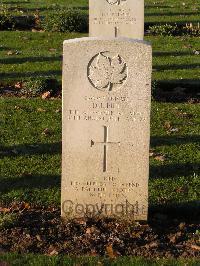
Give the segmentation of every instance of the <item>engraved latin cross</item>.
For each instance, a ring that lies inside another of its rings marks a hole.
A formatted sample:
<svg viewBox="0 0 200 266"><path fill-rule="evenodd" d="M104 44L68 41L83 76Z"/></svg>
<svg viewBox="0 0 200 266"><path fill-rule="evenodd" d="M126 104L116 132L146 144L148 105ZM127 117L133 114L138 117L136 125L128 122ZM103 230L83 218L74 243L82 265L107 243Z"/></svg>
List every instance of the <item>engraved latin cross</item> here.
<svg viewBox="0 0 200 266"><path fill-rule="evenodd" d="M120 142L110 142L108 139L108 127L106 126L104 126L104 141L100 142L96 142L92 140L91 141L91 147L92 147L97 144L102 144L103 146L104 151L103 162L103 172L106 172L107 170L107 156L108 146L112 145L116 145L120 146Z"/></svg>

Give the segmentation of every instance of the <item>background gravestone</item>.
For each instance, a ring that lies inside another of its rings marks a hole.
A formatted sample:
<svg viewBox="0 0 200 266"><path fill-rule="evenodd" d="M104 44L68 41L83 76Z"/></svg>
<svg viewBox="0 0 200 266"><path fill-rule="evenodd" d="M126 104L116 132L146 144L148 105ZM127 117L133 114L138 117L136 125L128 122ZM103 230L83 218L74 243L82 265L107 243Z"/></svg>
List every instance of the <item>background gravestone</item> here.
<svg viewBox="0 0 200 266"><path fill-rule="evenodd" d="M64 42L63 89L63 132L62 185L62 216L80 217L90 212L94 214L102 212L103 215L119 215L123 217L128 215L137 220L147 220L148 199L149 140L150 130L151 68L151 46L145 42L128 39L81 38Z"/></svg>
<svg viewBox="0 0 200 266"><path fill-rule="evenodd" d="M90 13L89 31L90 37L106 36L107 37L126 37L143 40L144 34L144 0L89 0L89 15Z"/></svg>

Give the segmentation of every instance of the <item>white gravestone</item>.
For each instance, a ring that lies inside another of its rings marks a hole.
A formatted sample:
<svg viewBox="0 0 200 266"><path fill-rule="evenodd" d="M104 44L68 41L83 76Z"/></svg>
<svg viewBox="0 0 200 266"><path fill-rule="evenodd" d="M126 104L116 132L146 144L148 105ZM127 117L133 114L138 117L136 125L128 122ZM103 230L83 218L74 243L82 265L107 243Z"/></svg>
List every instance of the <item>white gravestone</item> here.
<svg viewBox="0 0 200 266"><path fill-rule="evenodd" d="M89 33L90 37L97 37L101 36L108 37L127 37L136 39L143 40L144 34L144 0L89 0Z"/></svg>
<svg viewBox="0 0 200 266"><path fill-rule="evenodd" d="M62 217L82 217L86 215L96 215L128 217L137 220L146 220L148 207L149 146L150 132L150 111L152 54L151 47L148 43L125 38L83 38L64 41L63 86L63 129L62 178Z"/></svg>

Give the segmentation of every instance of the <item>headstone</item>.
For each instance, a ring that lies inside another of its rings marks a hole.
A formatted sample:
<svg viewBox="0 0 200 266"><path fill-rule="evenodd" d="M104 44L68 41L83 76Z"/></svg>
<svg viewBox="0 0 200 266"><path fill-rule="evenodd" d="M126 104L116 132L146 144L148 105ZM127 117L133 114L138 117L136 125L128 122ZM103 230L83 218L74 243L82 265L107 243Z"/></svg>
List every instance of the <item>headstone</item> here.
<svg viewBox="0 0 200 266"><path fill-rule="evenodd" d="M101 36L110 37L126 37L143 40L144 34L144 0L89 0L89 15L90 13L89 25L90 37L97 37Z"/></svg>
<svg viewBox="0 0 200 266"><path fill-rule="evenodd" d="M62 167L62 217L82 217L86 215L96 215L128 217L137 220L147 220L148 193L150 118L151 80L151 46L146 42L123 38L106 39L102 38L82 38L80 39L68 40L64 42L63 85L63 144Z"/></svg>

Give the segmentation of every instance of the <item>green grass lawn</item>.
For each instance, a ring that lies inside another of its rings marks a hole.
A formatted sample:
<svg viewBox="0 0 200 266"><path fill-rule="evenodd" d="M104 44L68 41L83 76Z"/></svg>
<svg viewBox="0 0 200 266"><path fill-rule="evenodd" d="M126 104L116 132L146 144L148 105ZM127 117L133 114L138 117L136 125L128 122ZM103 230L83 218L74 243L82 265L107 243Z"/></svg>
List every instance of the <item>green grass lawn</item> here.
<svg viewBox="0 0 200 266"><path fill-rule="evenodd" d="M177 1L171 0L162 1L147 0L145 3L145 22L147 23L151 22L152 23L164 22L183 23L195 22L195 23L199 22L199 11L200 5L198 0L188 0L183 2L182 0L175 0ZM52 0L48 0L44 1L40 0L39 1L33 0L27 0L23 1L15 0L12 1L8 0L2 0L0 3L2 3L8 7L12 13L19 15L25 15L29 14L33 15L36 11L37 8L42 16L49 13L56 12L58 6L65 7L69 6L74 7L84 8L84 9L88 10L88 0L57 0L59 1Z"/></svg>
<svg viewBox="0 0 200 266"><path fill-rule="evenodd" d="M0 201L4 203L10 203L15 200L33 203L37 205L54 206L59 207L60 203L61 147L61 113L59 112L61 108L61 99L44 101L40 99L34 99L0 98L1 128L1 140L0 153L1 157L0 168L0 180L1 184L0 189ZM189 203L196 204L200 197L200 180L199 171L200 155L199 151L200 147L200 140L199 136L200 128L200 105L159 103L153 102L152 106L151 135L151 147L155 156L151 157L150 178L149 190L150 194L150 205L165 204L179 204L184 205ZM46 128L51 132L47 135L43 133ZM171 131L166 127L166 123L170 125ZM164 155L164 161L161 159Z"/></svg>
<svg viewBox="0 0 200 266"><path fill-rule="evenodd" d="M60 207L61 166L61 99L44 100L37 98L27 99L0 97L0 204L9 205L14 201L18 202L22 201L39 206L50 207ZM153 100L151 118L151 147L150 168L149 195L150 210L157 206L161 210L166 206L175 206L175 212L179 206L189 210L189 215L193 215L193 208L199 207L200 197L200 105L185 103L159 103ZM62 55L62 42L67 39L83 37L87 34L16 31L1 31L0 36L0 85L40 77L53 77L61 81ZM188 83L200 85L200 56L197 52L200 46L200 37L178 37L146 36L146 40L151 42L153 47L153 79L167 83L175 82L184 84ZM149 260L125 257L112 260L97 257L71 258L62 256L48 257L36 255L0 254L0 261L6 261L11 265L136 265L140 266L151 265L200 265L198 260ZM175 22L179 23L192 22L198 23L200 4L199 0L168 0L164 1L146 0L145 5L145 22L157 24L161 22ZM6 5L13 14L19 15L34 14L37 8L42 16L56 12L58 7L76 6L88 11L88 0L82 0L37 0L0 0L0 4Z"/></svg>
<svg viewBox="0 0 200 266"><path fill-rule="evenodd" d="M89 257L71 258L67 256L55 256L51 257L39 255L31 255L8 254L0 255L0 260L7 262L11 265L22 266L20 265L44 266L48 266L69 265L73 266L77 265L84 266L82 265L93 266L99 265L102 266L120 266L125 265L130 266L128 265L137 266L177 266L199 266L199 260L174 260L162 259L152 260L154 259L149 260L140 258L125 257L116 259L110 259L94 257Z"/></svg>
<svg viewBox="0 0 200 266"><path fill-rule="evenodd" d="M65 39L81 37L85 36L84 34L68 33L51 33L45 32L41 33L29 32L8 32L1 32L0 49L0 82L3 82L24 80L31 77L46 76L52 76L60 80L61 78L62 56L62 44ZM153 79L165 81L171 81L175 80L180 81L188 80L192 82L196 81L198 84L200 73L200 56L194 53L200 48L200 38L196 37L176 37L150 36L145 39L153 44Z"/></svg>

